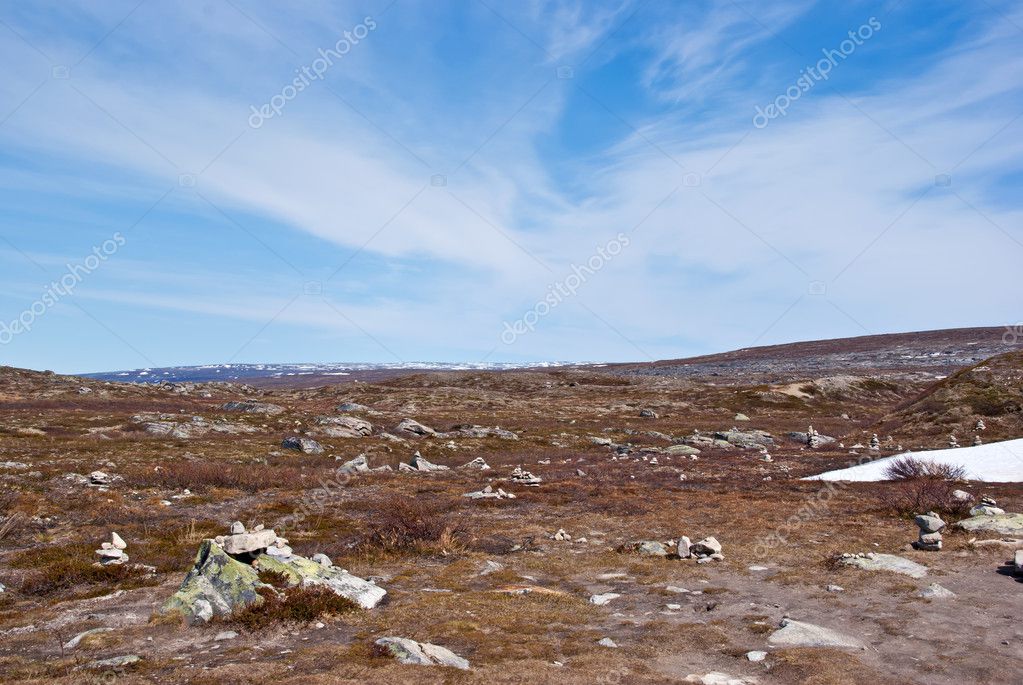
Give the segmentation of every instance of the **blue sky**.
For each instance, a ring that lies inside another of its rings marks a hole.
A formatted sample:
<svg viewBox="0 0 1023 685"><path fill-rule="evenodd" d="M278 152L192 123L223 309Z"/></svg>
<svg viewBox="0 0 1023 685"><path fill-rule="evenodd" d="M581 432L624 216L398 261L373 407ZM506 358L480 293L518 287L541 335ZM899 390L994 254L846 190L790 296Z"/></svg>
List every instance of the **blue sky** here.
<svg viewBox="0 0 1023 685"><path fill-rule="evenodd" d="M1020 321L1023 200L1023 8L1012 2L638 2L415 2L411 0L348 2L62 2L0 4L0 363L69 372L220 362L640 360L677 357L776 342L958 326L1007 325ZM65 293L51 287L71 272ZM273 103L279 113L253 117Z"/></svg>

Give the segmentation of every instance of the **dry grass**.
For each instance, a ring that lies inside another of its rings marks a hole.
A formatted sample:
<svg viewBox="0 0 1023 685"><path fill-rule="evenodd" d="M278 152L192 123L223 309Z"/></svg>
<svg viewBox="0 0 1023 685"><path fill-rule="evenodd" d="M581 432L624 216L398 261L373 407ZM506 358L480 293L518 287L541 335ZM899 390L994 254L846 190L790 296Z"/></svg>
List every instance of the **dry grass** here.
<svg viewBox="0 0 1023 685"><path fill-rule="evenodd" d="M251 632L284 626L309 623L320 618L335 617L358 611L360 607L352 601L338 595L328 588L312 586L281 589L265 588L258 591L264 601L250 605L225 620L226 624Z"/></svg>

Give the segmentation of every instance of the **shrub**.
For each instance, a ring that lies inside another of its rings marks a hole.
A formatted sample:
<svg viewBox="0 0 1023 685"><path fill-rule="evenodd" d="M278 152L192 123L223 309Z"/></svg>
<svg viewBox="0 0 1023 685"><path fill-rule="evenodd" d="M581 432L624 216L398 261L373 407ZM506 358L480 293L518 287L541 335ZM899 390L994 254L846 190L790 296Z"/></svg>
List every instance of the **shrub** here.
<svg viewBox="0 0 1023 685"><path fill-rule="evenodd" d="M957 518L965 515L969 505L953 496L957 482L964 480L966 470L963 466L929 462L910 456L897 459L887 466L884 473L885 478L896 483L880 489L878 497L883 507L900 515L911 515L932 511Z"/></svg>
<svg viewBox="0 0 1023 685"><path fill-rule="evenodd" d="M328 588L319 586L289 588L282 591L271 588L261 588L259 593L263 600L260 604L252 604L236 612L224 621L249 631L255 631L282 624L297 623L307 623L327 615L341 615L358 610L358 605L350 600L338 595Z"/></svg>
<svg viewBox="0 0 1023 685"><path fill-rule="evenodd" d="M399 495L395 495L384 502L367 539L369 544L386 550L430 552L461 547L466 537L466 529L453 523L450 515L444 504Z"/></svg>
<svg viewBox="0 0 1023 685"><path fill-rule="evenodd" d="M275 488L302 486L303 482L300 470L294 467L262 465L254 469L252 465L218 462L178 461L163 464L154 469L137 470L129 475L130 482L134 485L143 487L152 486L200 491L216 488L243 490L251 492Z"/></svg>
<svg viewBox="0 0 1023 685"><path fill-rule="evenodd" d="M937 479L956 482L965 480L966 470L964 466L926 461L912 456L905 456L897 459L888 464L883 472L886 480L897 481L922 478Z"/></svg>

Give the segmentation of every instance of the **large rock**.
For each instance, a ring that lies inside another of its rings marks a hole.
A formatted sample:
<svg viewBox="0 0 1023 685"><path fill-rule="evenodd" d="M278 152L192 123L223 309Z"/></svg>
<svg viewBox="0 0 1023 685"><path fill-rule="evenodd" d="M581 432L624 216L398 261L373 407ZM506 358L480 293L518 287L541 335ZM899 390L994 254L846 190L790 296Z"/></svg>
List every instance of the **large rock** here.
<svg viewBox="0 0 1023 685"><path fill-rule="evenodd" d="M342 569L289 553L285 548L275 548L275 554L259 553L251 564L236 559L214 540L208 539L202 542L193 567L186 576L179 589L161 608L161 613L182 615L191 624L206 623L214 617L228 617L237 610L263 601L258 590L271 587L259 580L259 571L274 572L286 577L291 586L322 586L366 609L376 607L387 594L385 590L368 581L348 573ZM251 535L273 531L260 531Z"/></svg>
<svg viewBox="0 0 1023 685"><path fill-rule="evenodd" d="M465 464L460 468L467 469L473 469L482 471L491 470L491 467L487 463L483 457L477 457Z"/></svg>
<svg viewBox="0 0 1023 685"><path fill-rule="evenodd" d="M770 635L767 642L773 647L821 647L862 650L867 648L861 641L851 636L826 628L812 624L796 621L789 619L783 619L781 628Z"/></svg>
<svg viewBox="0 0 1023 685"><path fill-rule="evenodd" d="M396 426L396 431L400 434L412 435L422 437L430 437L436 435L436 431L410 418L405 418Z"/></svg>
<svg viewBox="0 0 1023 685"><path fill-rule="evenodd" d="M700 449L684 444L675 444L662 449L660 453L673 456L685 456L700 455Z"/></svg>
<svg viewBox="0 0 1023 685"><path fill-rule="evenodd" d="M733 428L728 431L718 432L714 433L714 439L723 440L732 445L745 449L757 449L765 446L769 447L775 445L774 440L770 433L760 430L743 431Z"/></svg>
<svg viewBox="0 0 1023 685"><path fill-rule="evenodd" d="M337 473L345 475L353 475L359 473L365 473L370 471L368 460L365 454L361 454L355 458L345 462L342 466L337 469Z"/></svg>
<svg viewBox="0 0 1023 685"><path fill-rule="evenodd" d="M322 586L330 589L335 593L350 600L365 610L376 607L387 594L386 590L367 580L363 579L335 566L328 566L318 561L295 555L278 556L260 555L253 564L258 571L276 572L287 577L291 585L312 586Z"/></svg>
<svg viewBox="0 0 1023 685"><path fill-rule="evenodd" d="M420 643L410 639L398 637L382 637L375 641L376 645L389 654L402 664L430 666L442 666L455 668L468 671L470 667L468 660L458 656L446 648L426 643Z"/></svg>
<svg viewBox="0 0 1023 685"><path fill-rule="evenodd" d="M282 447L285 449L296 450L308 454L322 454L324 450L322 446L316 441L308 438L293 436L287 438L282 441Z"/></svg>
<svg viewBox="0 0 1023 685"><path fill-rule="evenodd" d="M421 472L428 472L445 471L449 470L449 467L442 465L434 464L421 456L419 452L416 452L409 464L413 470Z"/></svg>
<svg viewBox="0 0 1023 685"><path fill-rule="evenodd" d="M222 617L229 616L237 609L263 601L257 591L266 585L259 580L257 571L250 565L237 561L211 539L201 543L194 566L188 573L179 589L162 607L162 613L182 615L189 623L202 623L214 616Z"/></svg>
<svg viewBox="0 0 1023 685"><path fill-rule="evenodd" d="M975 516L958 522L958 526L969 532L985 532L994 533L999 535L1012 536L1023 534L1023 514L1015 513Z"/></svg>
<svg viewBox="0 0 1023 685"><path fill-rule="evenodd" d="M250 401L233 401L225 404L221 407L222 411L272 415L276 415L285 412L283 407L270 403Z"/></svg>
<svg viewBox="0 0 1023 685"><path fill-rule="evenodd" d="M371 423L360 418L344 416L338 417L329 416L316 418L316 423L321 426L326 426L322 430L323 433L331 437L348 438L359 438L372 435L373 427Z"/></svg>
<svg viewBox="0 0 1023 685"><path fill-rule="evenodd" d="M844 556L840 559L840 563L870 571L883 571L896 573L920 579L928 573L928 567L896 555L869 553L865 555L852 555Z"/></svg>
<svg viewBox="0 0 1023 685"><path fill-rule="evenodd" d="M457 436L473 438L482 438L495 437L507 440L518 440L518 435L513 432L497 427L487 427L476 425L465 424L456 426L447 436L457 435Z"/></svg>
<svg viewBox="0 0 1023 685"><path fill-rule="evenodd" d="M274 530L263 530L249 533L244 532L224 537L222 547L228 555L240 555L260 551L268 548L276 542L278 538Z"/></svg>
<svg viewBox="0 0 1023 685"><path fill-rule="evenodd" d="M915 516L915 524L919 527L922 534L928 534L939 533L946 526L945 522L932 512L927 513L929 514Z"/></svg>

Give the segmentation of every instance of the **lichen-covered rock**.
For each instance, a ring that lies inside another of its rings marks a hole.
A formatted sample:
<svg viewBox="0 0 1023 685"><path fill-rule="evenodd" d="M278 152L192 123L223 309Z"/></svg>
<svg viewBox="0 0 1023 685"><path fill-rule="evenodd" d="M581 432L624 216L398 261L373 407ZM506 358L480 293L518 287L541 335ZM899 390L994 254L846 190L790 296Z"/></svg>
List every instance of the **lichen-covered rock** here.
<svg viewBox="0 0 1023 685"><path fill-rule="evenodd" d="M325 586L337 594L350 600L365 609L371 609L378 605L387 594L386 590L368 581L351 574L341 568L330 566L296 555L280 556L260 555L253 564L258 571L275 572L288 578L290 584L297 586Z"/></svg>
<svg viewBox="0 0 1023 685"><path fill-rule="evenodd" d="M1017 513L1005 513L1007 514L984 515L975 516L958 522L958 526L967 531L974 532L986 532L1011 536L1023 533L1023 514Z"/></svg>
<svg viewBox="0 0 1023 685"><path fill-rule="evenodd" d="M256 569L231 557L222 547L212 540L206 539L200 546L194 566L185 577L179 589L161 608L163 614L180 614L190 623L203 623L207 612L204 602L209 604L213 616L228 616L236 609L263 601L256 590L267 586L259 580Z"/></svg>
<svg viewBox="0 0 1023 685"><path fill-rule="evenodd" d="M426 643L420 643L410 639L397 637L383 637L375 641L376 645L388 653L401 663L409 665L444 666L465 670L469 670L470 666L467 660L456 655L446 648Z"/></svg>

